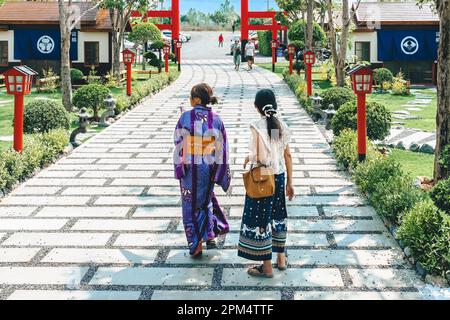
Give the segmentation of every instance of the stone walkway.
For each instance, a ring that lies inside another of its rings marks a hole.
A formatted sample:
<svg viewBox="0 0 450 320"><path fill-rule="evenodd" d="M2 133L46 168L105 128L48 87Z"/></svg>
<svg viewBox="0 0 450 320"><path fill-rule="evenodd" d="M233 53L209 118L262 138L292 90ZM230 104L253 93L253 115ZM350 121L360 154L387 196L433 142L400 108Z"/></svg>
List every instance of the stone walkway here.
<svg viewBox="0 0 450 320"><path fill-rule="evenodd" d="M229 60L186 61L180 80L125 116L121 120L90 140L71 154L23 185L0 203L0 298L11 299L285 299L404 299L426 298L420 291L424 285L403 258L400 250L376 214L357 193L345 173L338 170L324 137L299 105L295 97L280 78L262 69L236 73ZM238 258L236 250L244 192L241 173L247 145L248 123L258 117L252 103L256 89L273 88L277 94L283 117L293 130L294 180L297 196L289 208L289 269L283 272L274 270L274 279L257 279L248 277L245 271L250 262ZM178 188L172 172L172 133L180 113L180 107L188 107L188 91L201 80L212 84L222 103L214 109L220 114L227 126L230 138L232 167L234 178L231 197L218 190L220 203L229 214L232 232L220 240L221 251L206 251L202 260L193 260L187 255L186 242L180 217Z"/></svg>

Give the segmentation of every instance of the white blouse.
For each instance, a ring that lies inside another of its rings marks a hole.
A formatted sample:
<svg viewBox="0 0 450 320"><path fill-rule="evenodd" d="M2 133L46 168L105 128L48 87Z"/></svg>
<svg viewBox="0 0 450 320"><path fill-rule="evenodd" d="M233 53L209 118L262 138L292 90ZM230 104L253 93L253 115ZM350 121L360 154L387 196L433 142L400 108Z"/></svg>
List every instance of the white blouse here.
<svg viewBox="0 0 450 320"><path fill-rule="evenodd" d="M280 139L270 139L267 129L267 122L266 117L262 117L261 119L249 125L258 133L258 134L266 149L268 159L259 159L263 164L270 165L273 169L275 174L280 174L286 171L284 152L291 139L292 134L291 131L284 121L278 118L282 126L282 135ZM253 134L250 134L249 145L249 157L252 164L256 164L257 142L254 138Z"/></svg>

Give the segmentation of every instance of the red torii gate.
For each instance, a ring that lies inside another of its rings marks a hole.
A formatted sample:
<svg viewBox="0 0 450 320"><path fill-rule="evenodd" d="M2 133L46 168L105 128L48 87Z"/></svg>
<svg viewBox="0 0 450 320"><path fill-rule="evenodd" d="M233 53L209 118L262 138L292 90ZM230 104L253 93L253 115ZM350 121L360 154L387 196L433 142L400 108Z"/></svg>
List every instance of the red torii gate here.
<svg viewBox="0 0 450 320"><path fill-rule="evenodd" d="M181 43L179 39L180 29L180 9L179 0L171 0L171 10L149 10L143 15L138 11L133 11L130 17L142 17L144 21L149 18L167 18L171 19L171 24L155 24L161 30L170 30L172 34L172 40L175 52L178 59L178 68L180 71L181 61Z"/></svg>
<svg viewBox="0 0 450 320"><path fill-rule="evenodd" d="M287 30L287 27L280 24L276 21L276 16L277 12L273 11L249 11L249 0L241 0L241 34L242 52L245 52L245 45L247 44L249 37L249 30L260 31L272 31L272 68L275 73L276 51L278 36L278 31L282 31ZM250 25L250 18L268 18L272 19L272 25ZM242 56L244 60L244 53Z"/></svg>

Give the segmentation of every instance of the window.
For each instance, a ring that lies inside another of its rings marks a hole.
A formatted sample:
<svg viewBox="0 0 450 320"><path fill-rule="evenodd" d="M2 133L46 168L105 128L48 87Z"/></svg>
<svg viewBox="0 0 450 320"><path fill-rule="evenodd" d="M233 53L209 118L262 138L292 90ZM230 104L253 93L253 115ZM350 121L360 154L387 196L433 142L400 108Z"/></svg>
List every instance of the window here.
<svg viewBox="0 0 450 320"><path fill-rule="evenodd" d="M355 42L355 55L362 61L366 61L370 62L370 42Z"/></svg>
<svg viewBox="0 0 450 320"><path fill-rule="evenodd" d="M85 42L85 59L84 61L86 66L98 66L99 64L99 42Z"/></svg>
<svg viewBox="0 0 450 320"><path fill-rule="evenodd" d="M8 41L0 41L0 65L3 66L8 66Z"/></svg>

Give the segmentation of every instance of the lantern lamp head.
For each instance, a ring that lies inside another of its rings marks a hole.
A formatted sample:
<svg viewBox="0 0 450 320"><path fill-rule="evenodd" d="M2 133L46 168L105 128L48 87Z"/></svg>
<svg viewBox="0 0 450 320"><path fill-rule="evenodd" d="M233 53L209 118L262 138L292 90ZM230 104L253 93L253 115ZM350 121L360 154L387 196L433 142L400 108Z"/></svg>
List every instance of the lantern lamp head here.
<svg viewBox="0 0 450 320"><path fill-rule="evenodd" d="M182 47L182 42L181 41L177 41L176 45L178 49L181 49Z"/></svg>
<svg viewBox="0 0 450 320"><path fill-rule="evenodd" d="M21 94L23 95L31 93L32 84L33 80L33 76L39 74L27 66L23 65L21 66L17 66L10 69L3 73L5 81L6 89L8 94Z"/></svg>
<svg viewBox="0 0 450 320"><path fill-rule="evenodd" d="M304 53L304 60L305 64L310 65L316 64L315 63L315 53L312 51L308 51Z"/></svg>
<svg viewBox="0 0 450 320"><path fill-rule="evenodd" d="M373 72L370 68L363 66L359 65L349 70L347 73L351 78L352 88L356 94L368 94L372 93L373 77Z"/></svg>
<svg viewBox="0 0 450 320"><path fill-rule="evenodd" d="M295 54L296 50L296 49L295 45L291 44L288 46L288 53L291 55Z"/></svg>
<svg viewBox="0 0 450 320"><path fill-rule="evenodd" d="M271 47L273 48L277 48L278 46L278 41L276 40L272 40L271 43Z"/></svg>
<svg viewBox="0 0 450 320"><path fill-rule="evenodd" d="M133 51L129 49L126 49L122 51L123 59L124 63L127 64L133 64L135 60L136 53Z"/></svg>
<svg viewBox="0 0 450 320"><path fill-rule="evenodd" d="M170 49L171 49L170 45L166 44L165 44L163 48L163 50L164 54L168 54L170 53Z"/></svg>

